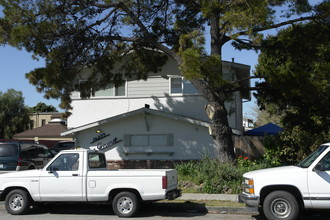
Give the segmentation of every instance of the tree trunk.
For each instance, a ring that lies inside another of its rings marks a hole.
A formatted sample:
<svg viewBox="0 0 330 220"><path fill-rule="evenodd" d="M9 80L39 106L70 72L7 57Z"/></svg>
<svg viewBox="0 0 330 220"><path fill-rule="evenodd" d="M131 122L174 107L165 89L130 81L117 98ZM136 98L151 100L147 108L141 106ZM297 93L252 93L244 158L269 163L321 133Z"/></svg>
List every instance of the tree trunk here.
<svg viewBox="0 0 330 220"><path fill-rule="evenodd" d="M213 92L209 94L213 97L206 97L213 111L210 129L211 135L214 139L217 149L218 153L217 157L220 162L235 162L235 157L233 141L232 136L232 131L229 126L228 117L228 113L225 107L225 95L221 92ZM219 20L219 13L215 13L213 17L210 19L211 51L211 55L218 55L221 60L221 48L223 44L220 33ZM222 64L218 71L222 76Z"/></svg>
<svg viewBox="0 0 330 220"><path fill-rule="evenodd" d="M232 136L232 131L230 127L229 128L228 117L228 113L225 107L225 103L223 102L216 102L212 103L208 103L213 107L214 110L213 117L211 120L210 132L215 142L217 149L217 154L218 152L217 159L221 162L234 162L235 160L235 156L233 143Z"/></svg>
<svg viewBox="0 0 330 220"><path fill-rule="evenodd" d="M232 136L232 131L229 126L228 117L228 113L225 107L225 95L222 91L218 92L218 88L214 86L211 82L206 79L192 79L191 82L205 99L208 101L208 105L209 109L212 109L211 118L209 114L211 120L210 131L211 135L214 139L217 150L218 155L215 156L221 163L228 162L236 162L236 157L234 152L234 148ZM214 13L214 16L210 17L211 55L217 55L221 61L221 47L230 39L220 33L219 20L219 13ZM176 60L179 66L181 65L181 58L176 54L168 54ZM222 64L217 71L221 79L222 77Z"/></svg>
<svg viewBox="0 0 330 220"><path fill-rule="evenodd" d="M229 126L228 117L228 113L225 107L225 98L224 94L220 93L215 93L211 91L209 85L205 81L194 79L196 80L191 80L192 84L197 88L204 98L208 101L208 106L207 104L206 110L211 121L210 130L210 134L213 138L215 142L217 149L217 153L216 157L221 163L228 162L235 162L236 158L234 151L233 141L232 136L232 131Z"/></svg>

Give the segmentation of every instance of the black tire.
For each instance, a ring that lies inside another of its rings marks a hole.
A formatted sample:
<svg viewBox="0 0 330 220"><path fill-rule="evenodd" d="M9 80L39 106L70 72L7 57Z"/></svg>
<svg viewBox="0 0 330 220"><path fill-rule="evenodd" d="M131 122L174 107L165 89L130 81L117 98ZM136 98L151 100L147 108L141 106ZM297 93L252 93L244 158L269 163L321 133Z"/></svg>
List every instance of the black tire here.
<svg viewBox="0 0 330 220"><path fill-rule="evenodd" d="M6 197L5 201L5 205L7 212L13 215L21 215L26 213L29 209L32 201L29 194L26 191L18 189L16 190L10 191Z"/></svg>
<svg viewBox="0 0 330 220"><path fill-rule="evenodd" d="M114 198L112 202L112 206L113 210L117 216L127 218L125 217L130 217L136 214L139 209L139 201L137 197L134 193L130 192L119 192Z"/></svg>
<svg viewBox="0 0 330 220"><path fill-rule="evenodd" d="M263 206L263 213L268 220L294 220L298 218L299 214L299 207L296 198L290 193L286 191L274 191L267 195L264 201Z"/></svg>

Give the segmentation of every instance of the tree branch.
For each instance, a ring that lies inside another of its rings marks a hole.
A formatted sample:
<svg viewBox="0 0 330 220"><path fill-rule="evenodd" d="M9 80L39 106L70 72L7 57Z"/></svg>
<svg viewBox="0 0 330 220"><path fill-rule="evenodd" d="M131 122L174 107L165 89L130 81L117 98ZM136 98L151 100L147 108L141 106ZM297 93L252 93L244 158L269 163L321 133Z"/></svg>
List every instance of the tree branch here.
<svg viewBox="0 0 330 220"><path fill-rule="evenodd" d="M252 29L253 32L259 32L276 28L291 24L293 24L299 22L310 20L318 18L322 18L324 16L309 16L305 17L301 17L299 18L286 21L271 25L263 27L255 28ZM250 33L247 31L242 31L235 34L233 34L237 36L247 35Z"/></svg>
<svg viewBox="0 0 330 220"><path fill-rule="evenodd" d="M102 36L98 37L99 40L104 41L109 41L114 40L121 41L132 42L136 42L141 38L131 37L126 37L118 35L114 35L116 36Z"/></svg>
<svg viewBox="0 0 330 220"><path fill-rule="evenodd" d="M120 2L119 5L120 8L127 13L127 14L140 29L145 37L150 44L154 45L154 47L162 51L170 56L174 59L175 59L178 65L182 64L180 63L182 62L180 57L172 50L161 44L155 40L146 27L136 15L126 6L124 2Z"/></svg>
<svg viewBox="0 0 330 220"><path fill-rule="evenodd" d="M241 44L246 46L246 48L252 48L257 51L259 49L261 49L261 45L254 44L252 41L248 40L238 39L233 40L236 41ZM237 46L236 45L237 49L241 49ZM242 45L241 48L243 48ZM238 43L237 45L239 45Z"/></svg>
<svg viewBox="0 0 330 220"><path fill-rule="evenodd" d="M114 7L103 19L99 20L98 20L92 24L91 24L85 28L84 29L83 31L85 31L97 25L99 25L106 21L118 8L119 7Z"/></svg>

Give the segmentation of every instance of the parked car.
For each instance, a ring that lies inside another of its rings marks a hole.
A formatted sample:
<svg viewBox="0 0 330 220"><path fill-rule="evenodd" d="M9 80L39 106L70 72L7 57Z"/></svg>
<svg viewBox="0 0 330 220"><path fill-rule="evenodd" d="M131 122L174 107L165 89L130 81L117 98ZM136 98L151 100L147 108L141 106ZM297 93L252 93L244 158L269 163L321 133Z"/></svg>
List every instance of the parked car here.
<svg viewBox="0 0 330 220"><path fill-rule="evenodd" d="M51 147L51 151L55 154L56 154L63 150L68 150L75 149L75 141L61 141L57 143L56 143L52 149Z"/></svg>
<svg viewBox="0 0 330 220"><path fill-rule="evenodd" d="M0 171L15 171L35 169L40 169L44 167L55 155L44 145L39 144L31 142L32 143L24 142L0 142Z"/></svg>

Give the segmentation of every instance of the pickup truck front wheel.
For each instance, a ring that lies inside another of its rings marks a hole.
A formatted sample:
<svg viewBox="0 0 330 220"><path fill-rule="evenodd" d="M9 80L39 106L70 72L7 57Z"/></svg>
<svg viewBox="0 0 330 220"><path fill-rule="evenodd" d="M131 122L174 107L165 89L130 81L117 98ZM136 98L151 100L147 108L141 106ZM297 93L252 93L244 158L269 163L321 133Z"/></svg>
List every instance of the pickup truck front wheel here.
<svg viewBox="0 0 330 220"><path fill-rule="evenodd" d="M296 198L290 193L286 191L274 191L267 195L264 201L263 206L263 211L265 216L270 220L294 220L298 218L299 212L299 207Z"/></svg>
<svg viewBox="0 0 330 220"><path fill-rule="evenodd" d="M117 216L122 217L130 217L134 215L138 211L139 207L139 202L137 197L134 193L130 192L119 192L114 198L112 202L112 206L113 210Z"/></svg>
<svg viewBox="0 0 330 220"><path fill-rule="evenodd" d="M29 195L26 191L18 189L16 190L10 191L6 197L5 201L5 205L7 212L13 215L19 215L24 214L29 210L31 202L31 199Z"/></svg>

